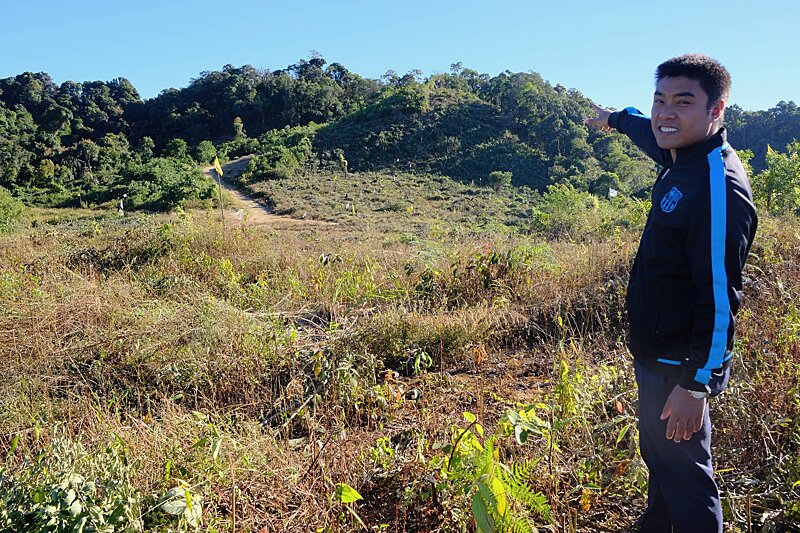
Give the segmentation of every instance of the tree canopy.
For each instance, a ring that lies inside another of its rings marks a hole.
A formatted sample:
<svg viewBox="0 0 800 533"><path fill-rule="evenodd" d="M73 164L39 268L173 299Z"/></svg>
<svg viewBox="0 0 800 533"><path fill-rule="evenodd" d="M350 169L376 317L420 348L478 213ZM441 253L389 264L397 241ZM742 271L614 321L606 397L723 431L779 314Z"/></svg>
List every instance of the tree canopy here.
<svg viewBox="0 0 800 533"><path fill-rule="evenodd" d="M564 183L583 191L604 195L609 187L632 196L646 196L656 167L624 136L586 129L581 120L590 112L591 101L576 90L550 84L535 72L505 72L493 77L453 63L450 72L424 77L416 70L400 75L390 70L379 80L363 78L339 63L329 63L317 53L278 71L259 70L249 65L202 72L183 89L167 88L154 98L144 101L128 79L55 83L48 74L27 72L0 80L0 185L29 203L68 205L87 198L106 202L140 174L141 165L173 172L177 165L150 162L156 157L184 164L208 163L210 158L256 153L261 156L262 177L277 176L309 166L340 166L345 159L351 171L394 169L436 173L491 186L493 173L511 173L513 183L545 191L549 185ZM768 111L745 111L734 105L725 112L733 146L753 151L752 165L758 173L768 168L767 145L785 147L800 136L800 112L793 102L782 102ZM171 205L152 201L147 205Z"/></svg>

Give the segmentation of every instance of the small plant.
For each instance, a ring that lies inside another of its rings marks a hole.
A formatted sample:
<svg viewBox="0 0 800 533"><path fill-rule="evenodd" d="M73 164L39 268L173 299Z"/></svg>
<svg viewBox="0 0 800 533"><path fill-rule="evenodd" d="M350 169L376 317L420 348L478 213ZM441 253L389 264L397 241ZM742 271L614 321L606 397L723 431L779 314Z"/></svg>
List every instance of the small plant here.
<svg viewBox="0 0 800 533"><path fill-rule="evenodd" d="M100 453L89 453L79 444L59 435L36 456L25 460L12 474L6 468L0 469L0 532L37 532L90 531L111 533L115 531L136 532L144 530L141 518L141 498L129 480L130 468L125 457L125 445L118 437Z"/></svg>
<svg viewBox="0 0 800 533"><path fill-rule="evenodd" d="M550 509L545 496L531 489L529 482L535 462L507 465L500 460L500 443L504 435L485 436L483 427L473 413L465 412L464 417L470 423L466 428L454 427L452 443L445 446L441 450L450 455L441 463L441 474L445 481L444 485L452 490L454 495L461 493L468 499L472 515L478 532L485 533L497 531L522 532L536 531L532 518L536 516L546 521L551 521Z"/></svg>
<svg viewBox="0 0 800 533"><path fill-rule="evenodd" d="M335 488L335 492L332 496L335 501L339 502L342 506L364 530L368 530L367 526L359 516L355 510L355 502L364 499L359 492L351 486L345 483L338 483Z"/></svg>
<svg viewBox="0 0 800 533"><path fill-rule="evenodd" d="M200 495L192 491L188 484L182 481L179 485L168 490L159 501L157 508L169 515L179 517L179 530L187 526L198 529L200 525L202 516L202 500Z"/></svg>
<svg viewBox="0 0 800 533"><path fill-rule="evenodd" d="M25 210L24 205L19 200L12 196L8 190L0 186L0 233L20 220Z"/></svg>

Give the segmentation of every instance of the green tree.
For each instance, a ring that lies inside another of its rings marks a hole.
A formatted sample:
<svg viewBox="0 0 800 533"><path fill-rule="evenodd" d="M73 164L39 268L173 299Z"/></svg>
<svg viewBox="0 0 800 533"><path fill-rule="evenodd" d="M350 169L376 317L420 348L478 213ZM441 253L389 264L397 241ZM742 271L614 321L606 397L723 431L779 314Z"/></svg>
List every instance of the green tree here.
<svg viewBox="0 0 800 533"><path fill-rule="evenodd" d="M205 140L200 142L194 150L195 160L204 164L210 164L217 155L217 152L216 148L212 142L208 140Z"/></svg>
<svg viewBox="0 0 800 533"><path fill-rule="evenodd" d="M154 152L155 144L152 138L148 136L143 136L139 141L136 148L136 152L143 161L147 161L153 158Z"/></svg>
<svg viewBox="0 0 800 533"><path fill-rule="evenodd" d="M40 187L48 187L52 182L55 175L55 166L52 160L48 159L42 159L39 163L36 168L35 180L34 185Z"/></svg>
<svg viewBox="0 0 800 533"><path fill-rule="evenodd" d="M237 116L233 121L233 125L234 135L235 139L241 139L246 137L246 133L245 131L243 122L241 118Z"/></svg>
<svg viewBox="0 0 800 533"><path fill-rule="evenodd" d="M768 146L766 157L767 169L753 177L753 190L756 202L770 212L776 214L795 213L800 214L800 141L795 141L788 145L786 153L777 152Z"/></svg>
<svg viewBox="0 0 800 533"><path fill-rule="evenodd" d="M494 190L498 192L503 189L511 186L513 173L512 172L502 171L494 171L489 174L488 182Z"/></svg>
<svg viewBox="0 0 800 533"><path fill-rule="evenodd" d="M163 157L169 157L181 160L185 160L190 159L188 152L188 145L182 138L174 138L167 143L163 151Z"/></svg>

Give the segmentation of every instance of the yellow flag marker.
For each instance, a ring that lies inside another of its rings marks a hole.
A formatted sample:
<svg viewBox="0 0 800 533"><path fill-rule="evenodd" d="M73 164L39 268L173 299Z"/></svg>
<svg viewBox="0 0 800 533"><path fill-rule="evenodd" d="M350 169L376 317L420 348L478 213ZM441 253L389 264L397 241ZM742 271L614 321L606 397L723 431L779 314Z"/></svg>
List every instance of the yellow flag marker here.
<svg viewBox="0 0 800 533"><path fill-rule="evenodd" d="M219 161L217 156L215 156L214 163L214 167L217 173L218 177L218 189L220 209L222 221L223 237L225 233L225 218L224 213L223 200L221 188L221 177L223 176L223 172Z"/></svg>

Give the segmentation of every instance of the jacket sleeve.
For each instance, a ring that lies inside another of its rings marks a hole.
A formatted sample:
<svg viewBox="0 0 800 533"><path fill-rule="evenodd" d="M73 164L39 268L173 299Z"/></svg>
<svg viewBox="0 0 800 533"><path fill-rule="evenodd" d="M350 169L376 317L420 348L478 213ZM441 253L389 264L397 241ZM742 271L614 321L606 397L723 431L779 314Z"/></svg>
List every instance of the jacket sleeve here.
<svg viewBox="0 0 800 533"><path fill-rule="evenodd" d="M629 107L621 111L611 113L608 119L609 126L614 128L626 135L643 151L657 163L662 166L667 167L672 165L672 157L670 151L659 147L651 128L651 118L644 116L638 109Z"/></svg>
<svg viewBox="0 0 800 533"><path fill-rule="evenodd" d="M682 374L679 384L688 390L709 391L708 384L714 370L722 368L732 354L735 315L738 310L742 295L742 273L757 221L752 204L747 197L739 193L727 178L721 155L716 151L709 155L710 170L708 180L709 188L701 187L704 193L699 195L693 207L688 230L687 251L693 285L697 296L694 315L690 352L682 364Z"/></svg>

